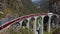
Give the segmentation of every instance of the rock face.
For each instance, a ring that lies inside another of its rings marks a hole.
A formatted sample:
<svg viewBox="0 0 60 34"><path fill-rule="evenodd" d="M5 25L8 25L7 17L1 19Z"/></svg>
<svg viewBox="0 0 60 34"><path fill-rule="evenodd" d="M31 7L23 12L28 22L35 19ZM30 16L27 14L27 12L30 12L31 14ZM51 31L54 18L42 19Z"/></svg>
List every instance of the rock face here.
<svg viewBox="0 0 60 34"><path fill-rule="evenodd" d="M0 11L3 11L6 7L6 6L3 1L4 0L0 0Z"/></svg>
<svg viewBox="0 0 60 34"><path fill-rule="evenodd" d="M51 2L49 4L49 12L51 12L55 14L59 15L59 17L60 18L60 0L51 0ZM60 19L59 19L58 20L59 25L60 23Z"/></svg>

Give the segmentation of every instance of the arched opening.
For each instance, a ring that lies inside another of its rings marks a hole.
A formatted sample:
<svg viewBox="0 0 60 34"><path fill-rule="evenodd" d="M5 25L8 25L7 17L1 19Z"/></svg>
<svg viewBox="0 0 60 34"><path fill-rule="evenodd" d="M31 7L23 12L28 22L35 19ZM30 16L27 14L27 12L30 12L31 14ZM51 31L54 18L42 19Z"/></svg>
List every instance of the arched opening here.
<svg viewBox="0 0 60 34"><path fill-rule="evenodd" d="M33 32L33 27L35 18L33 16L30 20L29 26L30 24L30 28Z"/></svg>
<svg viewBox="0 0 60 34"><path fill-rule="evenodd" d="M21 24L20 25L19 21L15 21L17 22L13 22L15 23L13 24L8 28L12 28L14 31L17 30L18 26L19 28Z"/></svg>
<svg viewBox="0 0 60 34"><path fill-rule="evenodd" d="M44 27L44 31L47 32L48 23L49 19L49 16L45 16L44 19L44 25L43 23Z"/></svg>
<svg viewBox="0 0 60 34"><path fill-rule="evenodd" d="M42 18L41 16L37 17L36 26L36 27L38 34L39 34L41 30L40 31L41 26L41 22Z"/></svg>
<svg viewBox="0 0 60 34"><path fill-rule="evenodd" d="M28 21L27 19L24 19L23 23L22 21L22 26L26 26L26 25Z"/></svg>
<svg viewBox="0 0 60 34"><path fill-rule="evenodd" d="M57 23L58 19L56 15L53 15L51 19L51 27L55 28L58 23L58 21Z"/></svg>

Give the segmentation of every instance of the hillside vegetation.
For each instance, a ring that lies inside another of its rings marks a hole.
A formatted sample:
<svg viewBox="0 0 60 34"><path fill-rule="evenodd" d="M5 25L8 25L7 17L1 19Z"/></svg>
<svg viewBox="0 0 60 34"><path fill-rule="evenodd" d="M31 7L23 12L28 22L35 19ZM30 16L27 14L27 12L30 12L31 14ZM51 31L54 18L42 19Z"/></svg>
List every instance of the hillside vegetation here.
<svg viewBox="0 0 60 34"><path fill-rule="evenodd" d="M1 16L0 17L1 18L5 17L7 14L11 14L11 17L13 15L18 15L18 17L29 14L38 13L47 12L47 9L42 7L38 9L37 8L37 7L33 6L35 5L32 5L30 0L1 0L1 2L2 4L0 5L4 4L4 6L1 6L5 8L2 10L0 12L2 11L4 13L2 14L0 13ZM13 16L15 17L17 16Z"/></svg>

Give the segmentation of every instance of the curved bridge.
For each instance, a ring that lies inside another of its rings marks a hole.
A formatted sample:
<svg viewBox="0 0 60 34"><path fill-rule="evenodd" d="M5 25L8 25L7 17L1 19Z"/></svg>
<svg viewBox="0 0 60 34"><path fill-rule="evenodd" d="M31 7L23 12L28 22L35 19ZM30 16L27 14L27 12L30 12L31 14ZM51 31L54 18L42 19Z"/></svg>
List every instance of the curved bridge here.
<svg viewBox="0 0 60 34"><path fill-rule="evenodd" d="M21 27L22 26L24 22L22 21L27 20L27 23L24 25L28 28L30 28L30 21L32 17L33 19L33 27L32 31L36 34L41 34L43 34L44 28L44 17L47 16L49 17L47 27L47 32L50 32L51 24L51 17L54 15L56 15L58 19L58 16L56 14L50 13L39 13L35 14L32 14L20 17L10 21L5 23L6 24L1 25L0 27L0 31L1 31L8 28L13 24L18 24L17 26ZM37 31L37 27L36 29L37 26L36 27L37 22L36 24L36 21L38 17L41 17L43 19L39 20L38 21L39 24L38 25L40 25L38 28L39 29L39 33ZM15 25L15 26L16 26L17 25Z"/></svg>

